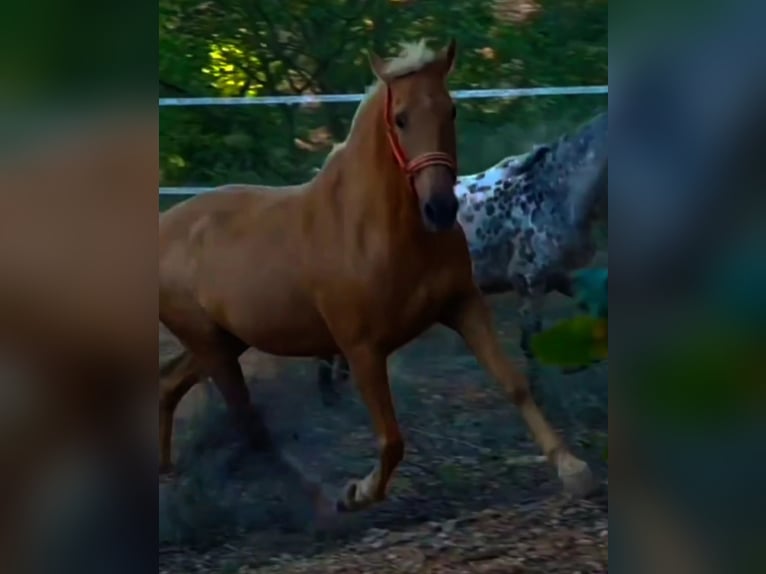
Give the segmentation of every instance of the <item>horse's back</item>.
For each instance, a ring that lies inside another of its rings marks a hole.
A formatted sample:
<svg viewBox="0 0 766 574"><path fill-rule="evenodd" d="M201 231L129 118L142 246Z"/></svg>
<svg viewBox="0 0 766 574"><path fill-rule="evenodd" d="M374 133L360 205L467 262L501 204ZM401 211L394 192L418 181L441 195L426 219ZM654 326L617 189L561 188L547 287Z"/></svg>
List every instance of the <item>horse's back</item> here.
<svg viewBox="0 0 766 574"><path fill-rule="evenodd" d="M295 215L291 215L299 188L279 188L243 185L228 185L195 197L173 206L161 215L159 222L160 276L163 272L162 263L172 261L172 257L201 255L205 249L219 249L224 247L229 239L233 244L246 236L256 238L265 228L285 226Z"/></svg>
<svg viewBox="0 0 766 574"><path fill-rule="evenodd" d="M227 186L174 207L166 213L160 223L160 318L172 331L185 330L194 336L220 328L252 346L276 354L311 354L315 346L326 347L332 342L315 307L308 274L302 264L309 241L303 228L305 205L302 187L275 188L251 186Z"/></svg>
<svg viewBox="0 0 766 574"><path fill-rule="evenodd" d="M239 214L258 217L258 213L267 211L294 198L301 188L293 187L280 188L248 185L226 185L196 196L173 206L161 214L159 219L160 247L162 249L163 240L168 241L180 237L194 225L203 225L202 221L213 221L218 218L219 223L223 217Z"/></svg>

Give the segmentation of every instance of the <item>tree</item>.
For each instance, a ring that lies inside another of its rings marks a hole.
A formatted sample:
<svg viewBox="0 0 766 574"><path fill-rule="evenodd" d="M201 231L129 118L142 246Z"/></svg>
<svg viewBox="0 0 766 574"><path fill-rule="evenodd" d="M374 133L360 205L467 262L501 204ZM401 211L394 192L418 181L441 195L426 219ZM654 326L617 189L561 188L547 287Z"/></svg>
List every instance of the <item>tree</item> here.
<svg viewBox="0 0 766 574"><path fill-rule="evenodd" d="M607 82L607 3L603 0L576 3L569 0L546 0L518 18L508 20L507 2L488 3L483 0L436 1L356 0L290 0L212 0L200 3L189 0L161 0L159 27L161 96L206 96L360 92L372 81L365 52L371 49L383 55L392 55L399 42L425 38L438 45L454 35L460 49L452 84L456 88L487 88L544 85L599 84ZM236 181L282 184L303 182L321 162L333 142L344 139L356 103L303 106L246 106L170 108L161 109L160 146L163 185L208 185ZM464 172L477 171L506 155L526 150L533 141L553 137L606 105L604 97L586 97L500 99L461 101L459 122L461 165Z"/></svg>

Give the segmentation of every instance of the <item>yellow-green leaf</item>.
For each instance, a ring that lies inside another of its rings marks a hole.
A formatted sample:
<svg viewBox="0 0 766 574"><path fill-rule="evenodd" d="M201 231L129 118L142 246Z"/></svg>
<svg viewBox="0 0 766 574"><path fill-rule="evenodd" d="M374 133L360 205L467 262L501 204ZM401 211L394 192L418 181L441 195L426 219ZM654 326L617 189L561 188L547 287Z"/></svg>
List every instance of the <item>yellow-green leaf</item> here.
<svg viewBox="0 0 766 574"><path fill-rule="evenodd" d="M580 367L589 365L595 361L606 359L608 354L608 332L606 319L583 315L560 322L552 328L534 336L532 342L532 350L537 359L542 363L566 368Z"/></svg>

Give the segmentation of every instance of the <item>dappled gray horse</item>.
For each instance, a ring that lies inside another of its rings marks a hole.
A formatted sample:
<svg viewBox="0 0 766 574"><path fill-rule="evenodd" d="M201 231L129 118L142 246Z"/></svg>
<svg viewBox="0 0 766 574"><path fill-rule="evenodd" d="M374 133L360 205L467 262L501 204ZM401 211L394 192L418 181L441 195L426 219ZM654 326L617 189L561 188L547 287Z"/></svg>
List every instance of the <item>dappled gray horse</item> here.
<svg viewBox="0 0 766 574"><path fill-rule="evenodd" d="M531 354L531 337L541 329L541 305L545 294L553 289L572 297L569 273L589 264L596 251L592 225L606 215L607 191L607 112L602 112L573 133L564 135L554 142L536 147L526 154L508 157L481 173L459 177L455 188L460 204L458 218L466 236L473 263L475 281L485 293L516 291L521 298L521 345L530 367L530 382L534 383L537 370ZM324 403L331 404L338 394L335 382L345 380L348 372L344 357L327 357L320 362L318 380Z"/></svg>

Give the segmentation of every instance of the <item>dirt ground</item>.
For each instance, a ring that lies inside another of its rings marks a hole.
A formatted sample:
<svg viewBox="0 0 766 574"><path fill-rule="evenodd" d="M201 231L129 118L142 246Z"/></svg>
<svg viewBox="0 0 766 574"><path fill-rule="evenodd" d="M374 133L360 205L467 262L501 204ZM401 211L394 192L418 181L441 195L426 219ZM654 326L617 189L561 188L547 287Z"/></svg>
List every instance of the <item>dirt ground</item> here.
<svg viewBox="0 0 766 574"><path fill-rule="evenodd" d="M607 427L607 367L604 363L568 376L546 367L539 390L545 411L577 453L591 463L604 488L587 501L572 501L563 495L554 471L539 460L539 453L510 402L479 367L454 334L436 327L392 357L389 364L398 417L406 440L405 459L395 475L388 500L371 509L318 522L307 494L278 466L246 448L233 431L215 391L201 384L185 398L178 412L174 454L180 475L172 483L160 485L160 571L168 574L200 572L241 573L344 573L541 572L608 572L608 470L602 456ZM375 461L375 446L366 412L350 382L339 405L329 408L321 404L313 361L275 358L250 351L241 359L253 396L284 449L330 489L338 489L349 479L365 475ZM519 357L517 308L513 294L491 298L499 331L510 356ZM546 324L573 311L571 302L556 295L549 297L545 317ZM176 341L161 329L161 361L176 352Z"/></svg>

